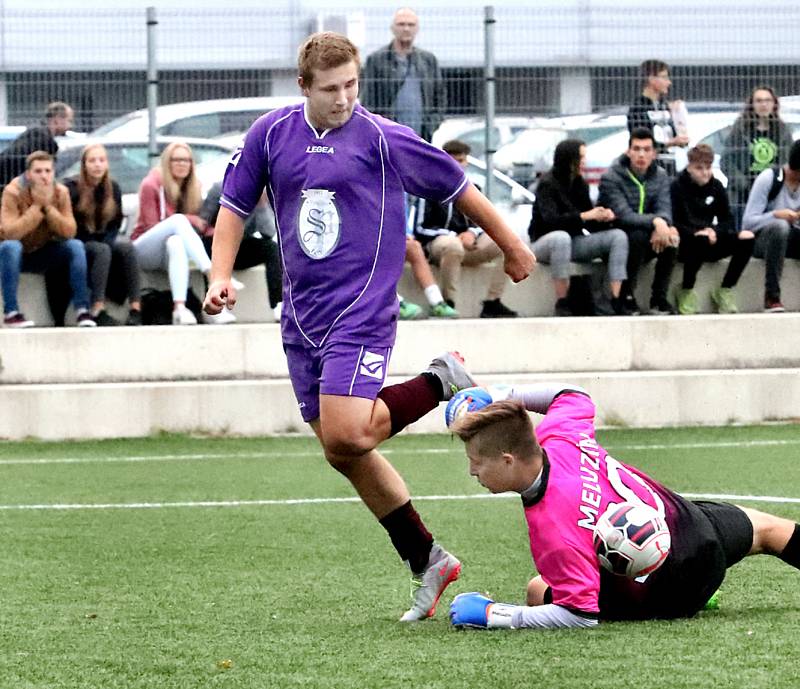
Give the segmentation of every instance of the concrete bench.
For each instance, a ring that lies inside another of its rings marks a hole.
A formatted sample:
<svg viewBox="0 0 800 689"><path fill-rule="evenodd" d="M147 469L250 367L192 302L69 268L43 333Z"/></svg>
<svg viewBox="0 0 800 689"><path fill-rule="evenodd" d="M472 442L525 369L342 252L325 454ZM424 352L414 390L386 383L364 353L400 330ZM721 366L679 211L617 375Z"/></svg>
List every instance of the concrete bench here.
<svg viewBox="0 0 800 689"><path fill-rule="evenodd" d="M235 277L245 285L245 289L240 292L235 312L240 323L274 322L273 314L268 302L264 266L262 265L247 270L235 271ZM34 273L22 273L17 296L21 311L38 326L53 326L53 319L47 302L44 277ZM142 289L170 290L166 273L159 271L142 271ZM202 274L198 271L192 271L190 278L190 286L201 300L206 292ZM108 300L106 309L110 315L123 322L127 316L127 305L121 306ZM74 310L70 307L67 313L66 323L71 326L75 321Z"/></svg>
<svg viewBox="0 0 800 689"><path fill-rule="evenodd" d="M504 303L525 317L552 316L555 299L549 267L540 263L528 279L518 284L509 284L503 299ZM240 294L235 312L240 323L274 322L272 311L269 307L263 265L242 271L236 271L235 277L247 286ZM491 276L492 265L484 265L463 268L460 293L455 306L463 318L478 318ZM47 326L53 323L46 299L43 276L23 272L20 283L19 298L21 310L38 325ZM759 312L763 309L764 265L763 260L752 258L737 285L737 299L741 313ZM717 263L705 264L698 275L696 287L698 293L701 313L713 313L710 294L721 282L729 261L723 260ZM800 262L787 258L782 279L782 299L788 310L800 311ZM407 263L397 289L404 298L424 306L427 302L414 278ZM653 278L654 262L650 262L641 272L636 297L640 306L645 309L649 304L650 286ZM600 262L589 264L571 263L571 275L591 274L596 285L604 284L604 266ZM143 287L167 290L169 286L165 273L143 271ZM683 269L679 263L673 273L669 297L674 302L674 293L680 287ZM202 298L205 288L201 273L192 271L191 285L196 294ZM124 320L127 310L109 302L109 314ZM69 311L67 323L74 323L74 315ZM438 269L433 267L434 274L438 279Z"/></svg>

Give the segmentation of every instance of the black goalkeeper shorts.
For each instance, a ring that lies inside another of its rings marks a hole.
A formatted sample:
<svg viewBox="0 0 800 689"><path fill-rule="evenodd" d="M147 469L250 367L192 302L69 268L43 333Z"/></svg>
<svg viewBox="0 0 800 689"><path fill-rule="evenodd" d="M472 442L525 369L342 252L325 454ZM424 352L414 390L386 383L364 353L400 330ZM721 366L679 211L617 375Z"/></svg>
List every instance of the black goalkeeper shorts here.
<svg viewBox="0 0 800 689"><path fill-rule="evenodd" d="M608 620L667 619L692 616L700 610L721 585L727 568L735 564L748 554L752 546L753 536L752 524L743 510L731 504L706 501L683 501L685 508L672 528L672 546L669 555L661 567L640 582L601 570L600 618Z"/></svg>

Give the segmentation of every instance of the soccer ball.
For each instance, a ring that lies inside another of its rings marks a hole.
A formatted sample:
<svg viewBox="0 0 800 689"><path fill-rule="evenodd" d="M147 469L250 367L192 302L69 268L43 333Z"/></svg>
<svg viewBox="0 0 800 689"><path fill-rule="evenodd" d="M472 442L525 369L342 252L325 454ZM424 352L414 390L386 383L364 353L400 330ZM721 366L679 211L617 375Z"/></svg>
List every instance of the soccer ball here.
<svg viewBox="0 0 800 689"><path fill-rule="evenodd" d="M644 504L631 502L624 502L610 505L594 526L593 545L601 565L613 574L635 578L649 574L662 565L669 553L671 542L671 536L666 520L654 509Z"/></svg>

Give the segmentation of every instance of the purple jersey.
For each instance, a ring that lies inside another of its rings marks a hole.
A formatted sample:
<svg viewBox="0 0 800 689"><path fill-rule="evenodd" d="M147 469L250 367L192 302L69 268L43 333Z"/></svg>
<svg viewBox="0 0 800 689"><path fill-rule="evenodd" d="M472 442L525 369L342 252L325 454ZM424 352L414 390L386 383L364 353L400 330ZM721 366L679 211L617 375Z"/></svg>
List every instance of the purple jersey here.
<svg viewBox="0 0 800 689"><path fill-rule="evenodd" d="M284 303L281 331L285 342L319 347L328 342L394 344L398 306L396 288L405 261L405 193L441 202L454 201L468 185L463 170L450 156L419 138L411 129L372 114L357 104L349 121L341 127L318 133L306 118L304 104L278 109L259 118L248 131L242 150L235 153L225 175L221 204L243 218L251 212L265 187L275 213L284 267Z"/></svg>
<svg viewBox="0 0 800 689"><path fill-rule="evenodd" d="M595 403L586 395L572 391L557 397L536 429L537 440L546 453L541 496L525 508L532 554L539 573L552 590L554 603L574 610L591 613L599 613L600 566L592 544L594 525L610 504L625 501L643 502L663 513L675 539L678 535L678 517L684 511L682 498L636 469L623 464L609 455L596 441L594 426ZM634 587L648 585L625 579L625 584Z"/></svg>

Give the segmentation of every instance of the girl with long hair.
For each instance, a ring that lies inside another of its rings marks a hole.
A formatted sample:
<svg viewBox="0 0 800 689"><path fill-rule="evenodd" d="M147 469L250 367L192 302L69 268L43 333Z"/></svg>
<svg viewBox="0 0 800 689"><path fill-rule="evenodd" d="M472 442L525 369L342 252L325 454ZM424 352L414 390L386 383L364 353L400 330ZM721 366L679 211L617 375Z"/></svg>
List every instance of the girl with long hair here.
<svg viewBox="0 0 800 689"><path fill-rule="evenodd" d="M140 274L133 245L129 240L118 236L123 217L120 187L110 174L106 148L100 144L91 144L82 149L80 171L77 177L65 181L71 197L73 213L77 224L77 238L84 242L88 265L92 304L91 310L96 323L102 327L120 324L105 311L106 292L112 265L118 265L121 270L130 309L126 325L141 325Z"/></svg>
<svg viewBox="0 0 800 689"><path fill-rule="evenodd" d="M627 234L623 230L613 228L614 212L610 209L594 205L591 200L588 186L583 176L583 168L586 152L585 142L577 139L567 139L559 143L555 149L553 167L542 178L537 187L532 219L529 229L533 252L541 263L550 265L556 299L555 314L559 316L574 315L569 304L570 262L588 262L600 257L607 265L612 307L615 314L624 316L627 312L620 291L622 282L627 278L626 265L629 247Z"/></svg>
<svg viewBox="0 0 800 689"><path fill-rule="evenodd" d="M192 150L187 143L173 142L166 146L160 157L160 164L151 170L142 182L139 191L139 214L132 238L141 267L146 270L165 270L168 275L173 302L172 323L176 325L193 325L197 323L196 317L186 306L191 262L206 275L210 272L211 262L199 234L205 229L206 223L198 214L202 204L201 186L196 174ZM236 318L228 311L223 311L224 322L232 322Z"/></svg>
<svg viewBox="0 0 800 689"><path fill-rule="evenodd" d="M720 165L728 180L727 188L736 229L740 231L742 217L753 181L765 169L785 163L793 140L789 129L780 117L779 101L775 91L771 87L762 85L753 89L747 99L741 114L734 123L724 145Z"/></svg>

